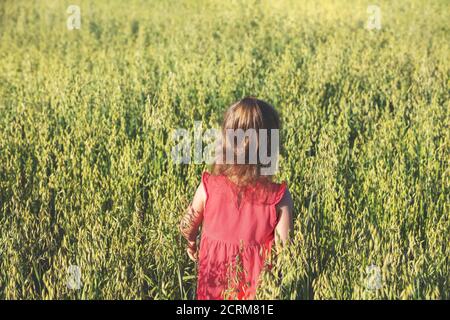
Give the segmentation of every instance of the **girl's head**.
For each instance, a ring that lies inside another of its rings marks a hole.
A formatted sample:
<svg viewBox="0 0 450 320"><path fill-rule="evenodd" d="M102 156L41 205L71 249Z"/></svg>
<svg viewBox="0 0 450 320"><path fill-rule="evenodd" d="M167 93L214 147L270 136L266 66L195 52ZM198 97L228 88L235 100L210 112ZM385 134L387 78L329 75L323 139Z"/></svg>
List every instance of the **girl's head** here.
<svg viewBox="0 0 450 320"><path fill-rule="evenodd" d="M273 106L266 102L252 97L246 97L232 105L225 113L222 128L222 134L221 151L222 158L213 165L213 174L226 175L236 183L240 185L244 185L253 182L262 178L270 180L274 170L267 170L275 167L279 150L279 136L280 122L279 117Z"/></svg>

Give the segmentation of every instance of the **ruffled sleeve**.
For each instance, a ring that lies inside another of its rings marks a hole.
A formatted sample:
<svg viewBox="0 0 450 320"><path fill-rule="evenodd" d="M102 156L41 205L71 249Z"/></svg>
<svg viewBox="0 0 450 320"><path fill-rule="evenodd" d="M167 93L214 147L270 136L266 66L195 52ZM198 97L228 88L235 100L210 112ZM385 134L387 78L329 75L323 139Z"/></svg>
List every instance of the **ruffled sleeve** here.
<svg viewBox="0 0 450 320"><path fill-rule="evenodd" d="M209 183L210 173L209 173L205 171L202 175L202 183L206 194L205 207L206 209L206 204L209 198Z"/></svg>
<svg viewBox="0 0 450 320"><path fill-rule="evenodd" d="M206 172L203 172L202 176L202 180L203 186L205 190L208 196L208 185L210 174L211 173L209 173L205 171Z"/></svg>
<svg viewBox="0 0 450 320"><path fill-rule="evenodd" d="M286 182L282 182L281 184L274 184L275 187L273 191L270 204L271 206L271 225L274 230L278 222L278 213L276 207L276 206L281 200L286 192L287 186Z"/></svg>
<svg viewBox="0 0 450 320"><path fill-rule="evenodd" d="M282 182L282 183L278 185L278 189L275 191L272 203L273 205L277 205L280 202L284 195L287 188L287 185L285 181Z"/></svg>

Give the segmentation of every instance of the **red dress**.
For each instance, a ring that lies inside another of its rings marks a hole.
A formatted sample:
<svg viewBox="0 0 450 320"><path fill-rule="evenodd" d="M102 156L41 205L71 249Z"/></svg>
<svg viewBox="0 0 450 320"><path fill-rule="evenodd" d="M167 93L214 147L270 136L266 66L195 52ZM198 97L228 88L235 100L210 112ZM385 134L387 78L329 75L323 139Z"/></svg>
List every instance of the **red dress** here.
<svg viewBox="0 0 450 320"><path fill-rule="evenodd" d="M207 196L203 217L203 223L199 254L199 261L197 299L254 299L260 273L264 267L265 259L271 248L274 240L274 233L277 222L276 204L281 200L286 189L286 183L279 184L258 182L240 189L225 176L216 176L205 172L202 176L202 180Z"/></svg>

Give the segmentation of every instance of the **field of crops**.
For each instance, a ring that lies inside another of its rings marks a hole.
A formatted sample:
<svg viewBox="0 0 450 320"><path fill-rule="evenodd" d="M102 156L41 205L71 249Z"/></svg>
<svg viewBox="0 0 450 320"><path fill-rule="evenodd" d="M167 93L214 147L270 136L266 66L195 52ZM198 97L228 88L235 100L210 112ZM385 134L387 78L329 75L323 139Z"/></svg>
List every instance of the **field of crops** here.
<svg viewBox="0 0 450 320"><path fill-rule="evenodd" d="M175 128L193 129L194 121L201 121L204 129L218 126L224 110L234 101L248 94L271 102L281 114L283 147L278 179L287 181L295 202L293 243L282 250L272 275L264 275L259 297L281 299L450 299L450 155L449 74L450 4L446 0L379 1L381 29L368 30L368 1L222 0L41 1L9 0L0 2L0 299L111 299L194 299L196 267L188 258L176 226L207 166L200 164L180 165L171 161L172 133ZM80 6L81 29L67 29L68 6ZM67 284L73 265L80 271L81 286L74 288Z"/></svg>

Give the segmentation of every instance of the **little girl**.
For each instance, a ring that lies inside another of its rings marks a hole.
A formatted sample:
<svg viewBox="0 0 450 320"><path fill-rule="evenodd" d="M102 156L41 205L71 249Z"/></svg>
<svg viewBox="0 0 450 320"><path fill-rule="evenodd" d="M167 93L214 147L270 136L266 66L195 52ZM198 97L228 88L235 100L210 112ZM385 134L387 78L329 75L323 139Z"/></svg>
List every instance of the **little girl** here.
<svg viewBox="0 0 450 320"><path fill-rule="evenodd" d="M274 241L283 243L287 241L292 228L292 215L293 203L285 182L279 184L272 182L272 177L260 173L263 166L258 156L256 163L249 160L249 152L257 152L261 146L257 143L256 150L250 147L249 139L242 139L239 146L235 140L227 142L227 133L230 129L255 130L258 136L261 128L266 130L269 142L265 149L270 152L271 129L279 129L280 125L278 114L270 104L255 98L247 97L232 105L225 114L222 129L223 152L232 145L235 161L240 151L245 153L245 163L216 161L212 168L212 174L204 172L199 186L189 207L180 224L181 232L188 242L187 253L193 261L198 261L198 276L197 299L255 299L258 279ZM197 250L196 239L201 224L202 230L199 254Z"/></svg>

